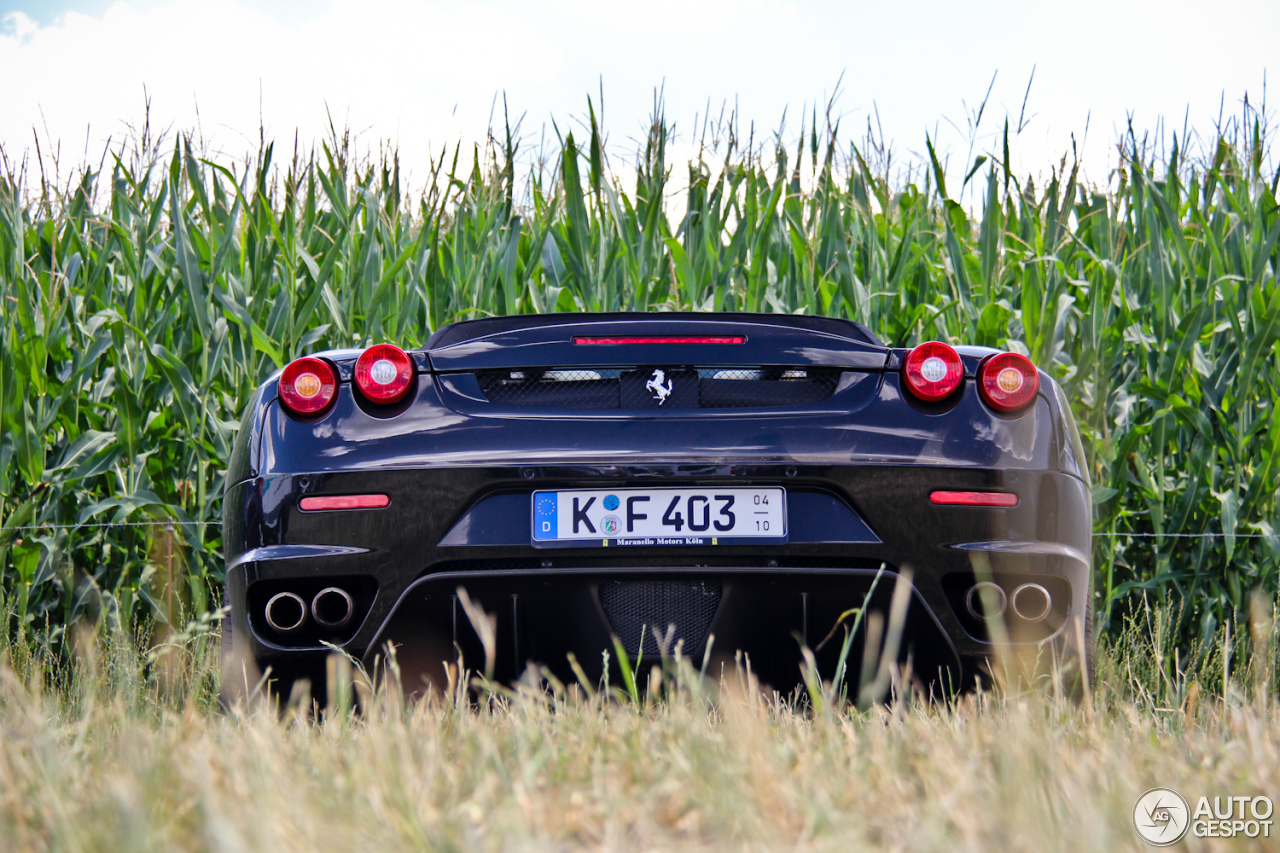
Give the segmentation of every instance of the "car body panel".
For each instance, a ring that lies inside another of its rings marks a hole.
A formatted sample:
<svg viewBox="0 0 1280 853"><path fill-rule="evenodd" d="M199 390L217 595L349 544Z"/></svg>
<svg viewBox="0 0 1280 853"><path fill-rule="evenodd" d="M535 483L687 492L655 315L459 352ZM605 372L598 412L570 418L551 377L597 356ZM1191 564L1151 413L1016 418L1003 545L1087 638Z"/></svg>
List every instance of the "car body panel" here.
<svg viewBox="0 0 1280 853"><path fill-rule="evenodd" d="M980 578L1053 587L1055 611L1015 641L1069 650L1082 632L1090 591L1091 503L1079 439L1059 388L1042 370L1036 402L1017 416L996 413L982 402L972 380L990 349L960 347L966 375L963 389L944 403L921 403L904 390L897 366L907 350L885 347L863 328L841 321L761 315L652 315L501 318L447 326L412 357L419 370L409 399L388 410L364 402L349 378L358 350L319 353L337 367L341 384L333 406L317 418L297 418L282 409L272 376L255 396L238 437L224 502L228 594L240 653L279 672L321 678L328 641L373 664L389 639L453 655L475 639L458 640L456 590L472 587L500 619L507 678L520 674L519 657L538 649L540 665L561 666L569 637L556 625L582 620L572 639L579 657L618 623L601 620L600 589L688 591L696 581L718 589L716 648L727 655L736 641L781 661L798 659L797 635L812 644L827 634L831 607L859 606L877 572L886 585L906 578L919 609L914 658L946 669L952 686L974 682L993 647L986 626L965 610L964 593ZM787 489L790 537L784 545L532 548L529 498L537 490L665 487L772 486ZM620 366L640 372L667 366L672 376L695 377L693 365L803 367L816 364L841 371L830 395L820 401L780 406L574 409L489 403L478 379L482 371ZM261 591L348 581L364 591L357 623L331 636L276 637L251 610ZM745 344L579 345L575 335L743 334ZM1004 491L1018 495L1016 507L938 506L929 501L934 490ZM387 494L388 507L307 513L298 507L303 496ZM767 641L751 640L751 613L770 624ZM778 662L773 677L794 679L796 667Z"/></svg>

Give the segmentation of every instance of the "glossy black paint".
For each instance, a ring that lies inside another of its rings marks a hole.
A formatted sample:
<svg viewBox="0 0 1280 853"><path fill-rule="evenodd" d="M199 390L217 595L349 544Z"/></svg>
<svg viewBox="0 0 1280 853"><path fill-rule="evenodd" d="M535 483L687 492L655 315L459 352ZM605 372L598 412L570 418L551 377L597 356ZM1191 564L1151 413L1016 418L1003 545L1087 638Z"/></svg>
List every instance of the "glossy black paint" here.
<svg viewBox="0 0 1280 853"><path fill-rule="evenodd" d="M322 673L326 639L371 662L390 639L431 678L457 646L475 663L474 632L456 627L455 591L463 586L499 617L499 677L514 677L527 659L561 669L566 651L597 661L608 632L593 591L603 577L717 577L727 590L715 622L715 653L749 650L779 687L795 680L799 638L816 645L840 611L860 604L877 569L887 570L871 606L898 574L909 575L913 590L909 632L916 671L954 686L972 684L992 650L983 623L964 610L963 595L977 577L1050 579L1056 610L1043 624L1014 632L1014 642L1049 640L1055 652L1070 656L1079 645L1090 595L1090 501L1079 441L1059 387L1042 371L1039 397L1023 414L1001 415L983 405L972 380L988 349L960 348L967 375L962 390L943 403L924 404L903 391L897 366L904 351L885 347L863 328L842 321L769 315L552 315L475 321L446 327L412 355L419 371L412 399L392 414L360 401L349 378L358 350L319 353L336 365L342 383L334 407L316 419L297 419L280 408L274 375L265 382L248 410L234 450L224 505L228 597L238 653L283 678ZM788 490L791 539L775 546L533 549L529 541L529 495L536 489L695 485L778 485ZM587 366L676 367L686 365L819 365L847 369L834 394L817 404L765 409L583 410L517 408L487 403L474 376L476 369ZM259 592L346 578L361 588L356 623L336 635L275 636L262 622ZM574 345L574 335L745 334L745 345ZM934 506L928 494L938 490L1009 490L1020 498L1013 509ZM303 496L384 493L392 499L385 509L302 513L297 506Z"/></svg>

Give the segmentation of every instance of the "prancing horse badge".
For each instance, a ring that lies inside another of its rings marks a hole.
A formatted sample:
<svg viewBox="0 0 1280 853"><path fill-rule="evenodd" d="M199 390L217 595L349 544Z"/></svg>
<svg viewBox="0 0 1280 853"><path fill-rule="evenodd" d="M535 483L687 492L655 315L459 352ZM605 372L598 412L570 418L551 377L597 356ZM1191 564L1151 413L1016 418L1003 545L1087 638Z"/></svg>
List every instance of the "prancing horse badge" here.
<svg viewBox="0 0 1280 853"><path fill-rule="evenodd" d="M660 405L664 404L666 399L671 395L673 386L672 380L666 377L663 369L655 369L651 377L646 383L646 389L651 392Z"/></svg>

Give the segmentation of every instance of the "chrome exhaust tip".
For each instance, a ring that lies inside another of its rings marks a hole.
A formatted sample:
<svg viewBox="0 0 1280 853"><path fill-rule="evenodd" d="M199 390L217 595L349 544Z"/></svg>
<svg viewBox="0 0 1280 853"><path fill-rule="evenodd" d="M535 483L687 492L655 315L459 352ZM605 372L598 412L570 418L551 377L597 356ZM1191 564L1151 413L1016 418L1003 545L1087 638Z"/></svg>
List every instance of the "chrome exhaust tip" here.
<svg viewBox="0 0 1280 853"><path fill-rule="evenodd" d="M966 607L970 615L977 619L997 619L1004 615L1007 605L1007 597L1005 591L997 584L990 582L982 582L973 586L968 592L966 598ZM989 595L997 604L996 612L989 614L985 613L985 605L984 598Z"/></svg>
<svg viewBox="0 0 1280 853"><path fill-rule="evenodd" d="M271 597L265 606L265 617L268 625L275 631L282 634L287 634L299 630L304 624L307 617L307 606L304 600L296 594L291 592L281 592Z"/></svg>
<svg viewBox="0 0 1280 853"><path fill-rule="evenodd" d="M316 594L311 603L311 615L318 624L327 629L335 629L343 627L351 620L354 610L354 604L350 595L343 589L336 587L327 587Z"/></svg>
<svg viewBox="0 0 1280 853"><path fill-rule="evenodd" d="M1033 623L1041 621L1048 616L1052 608L1052 602L1051 595L1045 587L1035 583L1028 583L1020 586L1014 591L1012 598L1012 605L1014 613L1021 619L1027 622Z"/></svg>

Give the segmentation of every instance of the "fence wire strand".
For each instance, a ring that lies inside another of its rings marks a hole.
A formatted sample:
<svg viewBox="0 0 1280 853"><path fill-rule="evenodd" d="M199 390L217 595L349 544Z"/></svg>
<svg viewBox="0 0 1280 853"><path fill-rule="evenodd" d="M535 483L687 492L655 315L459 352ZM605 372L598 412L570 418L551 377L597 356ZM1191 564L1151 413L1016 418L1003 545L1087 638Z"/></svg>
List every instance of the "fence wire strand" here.
<svg viewBox="0 0 1280 853"><path fill-rule="evenodd" d="M169 528L181 526L195 527L222 526L222 522L217 520L203 521L173 521L116 522L101 522L77 524L42 524L6 527L0 527L0 533L39 530L72 530L88 528L144 527L162 527ZM1117 532L1095 532L1091 535L1095 538L1124 537L1132 538L1213 539L1231 537L1236 539L1263 540L1276 539L1280 534L1257 534L1212 532L1208 533L1164 533L1115 531Z"/></svg>
<svg viewBox="0 0 1280 853"><path fill-rule="evenodd" d="M144 527L161 527L170 528L180 526L222 526L222 521L175 521L120 522L104 522L73 524L42 524L7 527L0 527L0 533L15 531L42 530L53 530L60 529L71 530L87 528Z"/></svg>

